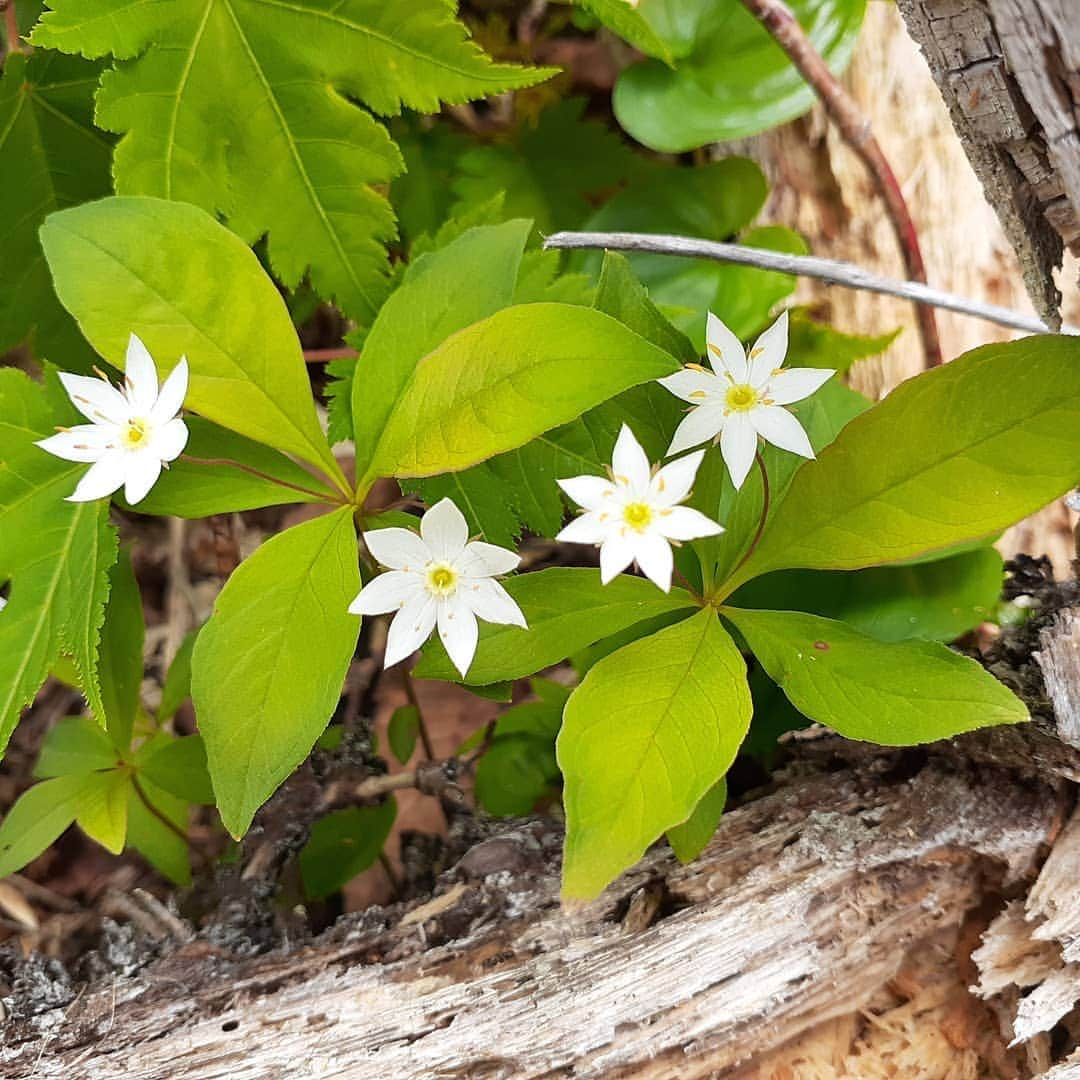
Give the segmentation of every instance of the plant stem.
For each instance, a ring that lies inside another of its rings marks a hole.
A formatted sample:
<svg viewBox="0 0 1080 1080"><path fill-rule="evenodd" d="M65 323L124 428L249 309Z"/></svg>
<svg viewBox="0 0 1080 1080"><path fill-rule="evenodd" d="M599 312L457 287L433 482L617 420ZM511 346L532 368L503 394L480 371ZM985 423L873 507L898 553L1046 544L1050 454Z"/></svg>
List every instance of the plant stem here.
<svg viewBox="0 0 1080 1080"><path fill-rule="evenodd" d="M330 360L357 357L358 352L350 347L342 346L343 347L304 350L303 355L306 363L317 363Z"/></svg>
<svg viewBox="0 0 1080 1080"><path fill-rule="evenodd" d="M699 594L685 576L681 573L677 567L673 567L673 577L682 584L686 591L690 593L694 600L704 607L706 603L704 597Z"/></svg>
<svg viewBox="0 0 1080 1080"><path fill-rule="evenodd" d="M759 468L762 480L762 508L757 528L749 546L729 576L733 577L749 559L757 547L766 525L770 507L770 487L766 467L759 449L755 454L755 460Z"/></svg>
<svg viewBox="0 0 1080 1080"><path fill-rule="evenodd" d="M3 9L8 54L15 53L21 53L26 51L22 44L17 21L14 0L0 0L0 9Z"/></svg>
<svg viewBox="0 0 1080 1080"><path fill-rule="evenodd" d="M204 852L193 844L187 832L178 826L154 805L149 799L139 781L137 775L133 772L131 776L133 788L137 796L149 813L171 832L183 841L186 849L195 854L204 867L210 867L211 860Z"/></svg>
<svg viewBox="0 0 1080 1080"><path fill-rule="evenodd" d="M329 491L320 492L272 476L245 464L228 459L207 459L195 457L185 453L180 459L195 464L210 466L226 466L235 468L281 487L287 488L313 497L321 502L336 505L348 505L344 498L332 497Z"/></svg>
<svg viewBox="0 0 1080 1080"><path fill-rule="evenodd" d="M416 710L418 721L418 731L427 761L434 760L433 746L427 728L422 710L411 674L404 666L400 668L403 687L408 701Z"/></svg>
<svg viewBox="0 0 1080 1080"><path fill-rule="evenodd" d="M926 283L926 272L916 228L897 178L871 130L869 120L862 115L857 105L824 61L786 3L781 0L742 0L743 4L766 28L819 97L827 113L845 140L867 167L885 204L905 262L908 276L917 282ZM936 366L943 362L935 315L928 307L921 306L916 309L927 367Z"/></svg>

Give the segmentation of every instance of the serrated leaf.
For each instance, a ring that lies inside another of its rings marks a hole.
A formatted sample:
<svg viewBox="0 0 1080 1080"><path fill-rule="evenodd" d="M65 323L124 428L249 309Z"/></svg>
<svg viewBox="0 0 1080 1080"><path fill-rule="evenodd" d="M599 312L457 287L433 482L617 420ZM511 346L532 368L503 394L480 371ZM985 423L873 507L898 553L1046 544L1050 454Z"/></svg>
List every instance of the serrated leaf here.
<svg viewBox="0 0 1080 1080"><path fill-rule="evenodd" d="M1064 336L1036 336L1009 343L986 346L900 385L882 402L848 424L817 460L801 467L755 551L728 585L741 583L770 570L788 568L852 569L906 560L995 533L1070 490L1080 473L1080 341Z"/></svg>
<svg viewBox="0 0 1080 1080"><path fill-rule="evenodd" d="M699 802L690 817L683 823L667 830L666 835L669 843L680 862L685 864L691 862L699 856L712 838L723 813L727 799L727 788L726 779L721 778Z"/></svg>
<svg viewBox="0 0 1080 1080"><path fill-rule="evenodd" d="M467 683L477 686L529 676L620 630L666 612L692 611L693 601L687 593L676 587L666 594L644 579L621 575L604 587L595 569L556 567L504 579L503 585L520 606L528 622L528 629L481 623L478 649L467 676ZM461 681L440 643L433 638L426 646L414 673L415 677Z"/></svg>
<svg viewBox="0 0 1080 1080"><path fill-rule="evenodd" d="M396 816L397 806L392 796L381 804L373 807L352 807L328 814L313 825L309 841L300 854L299 862L305 893L310 899L322 899L339 890L354 877L374 864L383 848Z"/></svg>
<svg viewBox="0 0 1080 1080"><path fill-rule="evenodd" d="M230 226L249 243L268 233L268 253L275 272L288 287L296 285L308 269L315 288L362 322L371 318L381 302L387 265L384 243L396 234L390 204L370 186L388 183L403 169L400 154L382 124L352 102L359 101L378 114L395 114L405 105L422 112L438 112L442 102L459 102L543 81L553 72L494 63L473 43L445 0L410 0L409 17L380 0L319 0L301 5L282 0L193 0L147 5L125 0L102 0L91 13L80 0L56 0L32 35L33 43L94 56L110 53L120 62L103 80L97 110L98 123L123 135L114 164L118 192L184 200L227 216Z"/></svg>
<svg viewBox="0 0 1080 1080"><path fill-rule="evenodd" d="M50 212L109 194L111 143L91 122L94 90L103 64L41 52L29 57L13 52L7 57L0 83L0 204L5 208L0 223L0 248L5 252L0 275L0 355L34 331L34 352L71 370L87 370L95 358L56 297L36 231Z"/></svg>
<svg viewBox="0 0 1080 1080"><path fill-rule="evenodd" d="M766 671L803 715L852 739L862 739L886 745L910 745L944 738L981 727L1023 722L1029 718L1023 703L972 659L959 655L939 643L917 640L885 644L841 622L801 613L723 608L723 613L737 628Z"/></svg>
<svg viewBox="0 0 1080 1080"><path fill-rule="evenodd" d="M109 198L50 215L40 233L58 295L96 351L121 368L131 332L137 333L157 360L161 378L184 354L188 358L191 378L185 405L222 426L312 463L343 485L344 479L319 425L301 349L283 299L250 250L234 235L197 207L151 198Z"/></svg>
<svg viewBox="0 0 1080 1080"><path fill-rule="evenodd" d="M663 832L686 821L703 797L727 772L749 727L751 704L743 658L711 608L622 649L596 664L568 700L557 745L558 761L565 780L564 801L567 824L563 869L563 896L569 899L590 899L638 859Z"/></svg>
<svg viewBox="0 0 1080 1080"><path fill-rule="evenodd" d="M356 645L361 621L346 610L361 588L351 506L284 531L266 542L233 573L217 600L213 615L200 631L192 659L192 694L222 822L235 838L244 834L256 810L307 755L333 713Z"/></svg>
<svg viewBox="0 0 1080 1080"><path fill-rule="evenodd" d="M122 550L110 574L110 591L100 643L100 670L101 692L104 714L102 720L114 745L125 752L130 745L143 674L143 650L145 626L141 595L128 552Z"/></svg>
<svg viewBox="0 0 1080 1080"><path fill-rule="evenodd" d="M705 4L698 0L642 0L638 9L677 59L674 69L654 60L628 67L619 78L612 98L618 122L635 138L656 151L681 152L714 142L748 137L792 119L809 109L815 94L766 29L738 0L718 0ZM863 15L865 0L791 0L790 8L816 50L838 74L850 58Z"/></svg>

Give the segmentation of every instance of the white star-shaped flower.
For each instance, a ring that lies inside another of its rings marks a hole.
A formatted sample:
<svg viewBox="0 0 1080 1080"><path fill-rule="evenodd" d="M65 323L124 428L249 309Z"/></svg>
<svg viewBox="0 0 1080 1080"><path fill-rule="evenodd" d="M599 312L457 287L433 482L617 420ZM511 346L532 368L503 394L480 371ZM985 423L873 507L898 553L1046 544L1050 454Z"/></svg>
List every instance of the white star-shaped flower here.
<svg viewBox="0 0 1080 1080"><path fill-rule="evenodd" d="M673 567L672 543L720 534L724 528L695 509L677 505L687 498L705 451L694 452L654 471L644 451L629 428L623 424L614 448L610 478L587 475L557 481L566 494L585 511L558 534L556 540L600 545L601 581L607 584L634 561L648 578L666 592L670 590Z"/></svg>
<svg viewBox="0 0 1080 1080"><path fill-rule="evenodd" d="M759 435L774 445L807 458L816 456L805 431L795 416L782 407L810 396L834 374L833 370L817 368L782 369L788 342L788 317L786 311L757 340L747 357L741 343L719 318L710 312L707 321L707 345L712 372L696 363L657 381L672 393L694 406L677 428L667 454L673 454L719 437L721 452L736 489L740 489L754 461Z"/></svg>
<svg viewBox="0 0 1080 1080"><path fill-rule="evenodd" d="M188 442L188 428L179 416L188 385L188 366L183 356L160 388L156 367L150 353L136 335L131 333L126 355L123 387L113 387L102 374L99 379L62 372L59 377L75 407L92 423L63 430L36 445L63 460L92 463L67 501L82 502L109 496L123 486L126 500L134 505L144 498L159 477L162 467L179 456Z"/></svg>
<svg viewBox="0 0 1080 1080"><path fill-rule="evenodd" d="M364 539L373 557L388 570L365 585L348 609L352 614L373 615L396 611L388 633L384 662L386 668L409 656L426 641L435 626L454 666L465 676L476 652L478 636L478 620L527 628L526 620L518 605L494 577L514 570L521 560L516 553L488 543L469 540L467 521L452 500L444 497L421 517L419 533L403 528L387 528L364 532Z"/></svg>

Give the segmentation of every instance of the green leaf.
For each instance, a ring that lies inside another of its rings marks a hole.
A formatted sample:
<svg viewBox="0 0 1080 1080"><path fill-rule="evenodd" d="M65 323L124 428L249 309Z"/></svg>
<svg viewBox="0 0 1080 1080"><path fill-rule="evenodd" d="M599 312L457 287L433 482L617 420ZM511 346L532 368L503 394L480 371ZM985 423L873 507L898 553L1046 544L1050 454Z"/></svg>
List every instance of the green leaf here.
<svg viewBox="0 0 1080 1080"><path fill-rule="evenodd" d="M793 367L821 367L834 369L839 373L846 373L856 361L883 353L899 337L902 327L880 336L863 336L844 333L828 325L814 321L806 308L795 308L790 311L788 350L786 364Z"/></svg>
<svg viewBox="0 0 1080 1080"><path fill-rule="evenodd" d="M528 621L528 630L481 622L478 648L467 677L468 684L483 685L527 676L562 660L589 645L644 620L668 612L693 610L693 601L687 593L676 587L667 595L646 580L622 574L604 587L596 569L555 567L506 579L502 584L520 606ZM414 672L415 677L461 681L440 643L432 638Z"/></svg>
<svg viewBox="0 0 1080 1080"><path fill-rule="evenodd" d="M910 559L968 540L989 536L1049 503L1075 485L1080 469L1080 341L1064 336L1034 336L1010 343L986 346L900 385L883 401L850 423L818 458L801 467L754 553L728 585L736 585L771 570L790 568L853 569Z"/></svg>
<svg viewBox="0 0 1080 1080"><path fill-rule="evenodd" d="M0 879L16 872L44 852L75 820L80 803L86 793L100 789L108 783L108 773L89 773L63 776L45 780L31 787L18 798L0 824Z"/></svg>
<svg viewBox="0 0 1080 1080"><path fill-rule="evenodd" d="M356 645L360 622L346 610L361 588L351 506L289 529L270 539L233 573L215 604L214 613L199 633L192 659L192 693L222 822L236 839L246 831L256 810L305 758L334 711Z"/></svg>
<svg viewBox="0 0 1080 1080"><path fill-rule="evenodd" d="M669 843L680 862L684 864L691 862L698 857L712 838L722 815L727 801L727 785L725 779L721 779L710 789L697 805L689 818L681 824L667 830L666 835Z"/></svg>
<svg viewBox="0 0 1080 1080"><path fill-rule="evenodd" d="M218 424L316 465L344 485L344 479L318 423L301 349L283 300L247 245L201 210L191 205L148 198L110 198L51 214L40 233L58 295L96 351L120 368L131 332L136 332L156 359L162 379L182 354L188 357L191 379L185 405Z"/></svg>
<svg viewBox="0 0 1080 1080"><path fill-rule="evenodd" d="M158 720L162 723L174 716L191 692L191 658L199 630L195 629L186 635L171 663L163 686L161 700L158 711Z"/></svg>
<svg viewBox="0 0 1080 1080"><path fill-rule="evenodd" d="M564 802L567 822L562 893L569 899L590 899L641 856L649 845L667 830L686 821L701 800L729 769L750 724L751 704L743 658L712 610L704 608L691 618L626 647L595 665L568 701L557 746L558 760L565 779Z"/></svg>
<svg viewBox="0 0 1080 1080"><path fill-rule="evenodd" d="M101 0L91 13L80 0L55 0L32 36L33 43L92 56L111 53L119 63L103 78L97 106L97 123L124 135L113 163L118 193L182 200L225 215L230 225L249 244L268 233L268 254L275 273L288 286L296 286L309 269L314 288L361 322L371 319L383 297L387 260L383 243L396 235L392 210L372 186L386 184L403 169L400 153L383 126L357 102L378 114L397 114L403 105L424 112L438 112L442 101L459 102L539 82L554 72L494 63L473 43L445 0L411 0L407 19L396 7L377 0L316 0L301 5L284 0L191 0L147 5L129 0Z"/></svg>
<svg viewBox="0 0 1080 1080"><path fill-rule="evenodd" d="M46 734L33 774L36 778L45 779L68 775L114 769L118 763L118 752L106 733L91 717L70 716L62 719Z"/></svg>
<svg viewBox="0 0 1080 1080"><path fill-rule="evenodd" d="M215 799L208 771L206 748L202 737L197 734L178 738L168 738L153 745L149 744L135 757L140 779L147 778L159 788L187 803L213 806Z"/></svg>
<svg viewBox="0 0 1080 1080"><path fill-rule="evenodd" d="M305 893L311 899L321 899L338 891L354 877L374 864L382 850L393 824L397 809L395 800L391 797L376 807L352 807L328 814L313 825L309 841L300 854L299 862Z"/></svg>
<svg viewBox="0 0 1080 1080"><path fill-rule="evenodd" d="M122 550L110 574L109 601L101 634L100 657L100 676L104 714L101 718L114 745L125 751L130 745L143 674L143 650L145 627L141 596L129 555Z"/></svg>
<svg viewBox="0 0 1080 1080"><path fill-rule="evenodd" d="M738 0L719 0L705 5L698 0L643 0L638 9L677 59L674 70L655 60L629 67L619 77L612 100L618 121L634 138L656 151L681 152L711 143L748 137L797 117L813 105L814 93L770 34ZM866 0L791 0L790 8L815 48L835 74L843 70L850 58L863 15Z"/></svg>
<svg viewBox="0 0 1080 1080"><path fill-rule="evenodd" d="M76 822L85 833L112 854L117 855L122 851L126 840L128 820L128 801L132 790L131 773L125 769L115 769L105 773L99 773L83 778L87 781L94 780L100 783L87 784L78 800Z"/></svg>
<svg viewBox="0 0 1080 1080"><path fill-rule="evenodd" d="M116 533L108 523L108 502L66 503L85 466L61 461L34 446L32 441L51 434L54 424L71 422L67 404L58 410L41 389L17 369L0 369L0 581L11 581L10 597L0 622L0 751L5 747L22 708L29 704L62 652L72 656L91 709L99 717L105 714L98 677L99 636L109 589L108 572L117 555Z"/></svg>
<svg viewBox="0 0 1080 1080"><path fill-rule="evenodd" d="M191 875L188 845L184 837L188 827L188 807L186 803L164 791L144 777L138 781L142 796L132 783L129 793L127 842L130 847L140 853L153 867L178 886L185 887L191 884ZM168 820L175 828L169 828L160 818ZM147 801L153 809L148 808Z"/></svg>
<svg viewBox="0 0 1080 1080"><path fill-rule="evenodd" d="M542 303L507 308L456 334L419 363L391 413L367 469L368 480L380 476L424 476L463 468L522 445L545 431L566 423L631 386L670 374L679 367L672 357L611 318L594 310L573 305Z"/></svg>
<svg viewBox="0 0 1080 1080"><path fill-rule="evenodd" d="M138 505L137 513L194 518L293 503L333 502L337 496L322 481L284 455L266 446L198 417L188 416L189 441L182 456L163 472L151 491ZM282 483L251 474L251 468ZM204 464L191 458L229 464ZM128 505L120 498L120 505Z"/></svg>
<svg viewBox="0 0 1080 1080"><path fill-rule="evenodd" d="M459 200L456 210L486 201L500 191L505 193L505 213L509 216L531 218L541 233L579 227L589 214L596 197L620 184L636 166L635 156L622 139L605 124L581 119L586 102L581 98L564 99L541 113L535 126L525 123L518 126L510 143L473 146L457 160L459 175L452 185Z"/></svg>
<svg viewBox="0 0 1080 1080"><path fill-rule="evenodd" d="M473 144L465 135L446 124L438 123L426 129L408 113L391 125L391 133L398 143L405 169L390 185L390 199L397 213L403 238L411 245L422 235L433 236L450 215L453 198L451 184L460 155Z"/></svg>
<svg viewBox="0 0 1080 1080"><path fill-rule="evenodd" d="M657 58L669 64L673 61L669 47L629 0L566 0L593 14L602 24L646 55Z"/></svg>
<svg viewBox="0 0 1080 1080"><path fill-rule="evenodd" d="M793 609L840 620L882 641L900 641L916 637L949 642L994 616L1003 585L1002 557L991 547L974 551L914 565L872 568L860 571L780 571L756 579L743 586L732 599L734 606L778 610Z"/></svg>
<svg viewBox="0 0 1080 1080"><path fill-rule="evenodd" d="M420 725L419 709L412 705L398 707L393 713L389 722L387 735L391 751L400 764L405 765L413 755Z"/></svg>
<svg viewBox="0 0 1080 1080"><path fill-rule="evenodd" d="M419 362L449 336L509 305L530 224L526 221L511 221L502 225L473 228L451 243L411 264L400 287L387 300L366 339L353 384L352 410L358 476L369 470L385 426L409 388ZM462 289L463 280L469 280L469 289Z"/></svg>
<svg viewBox="0 0 1080 1080"><path fill-rule="evenodd" d="M7 57L0 83L0 204L5 208L0 223L0 248L5 252L0 277L0 355L35 331L35 354L62 363L69 370L88 370L94 357L55 295L36 231L52 211L109 194L111 142L92 126L93 95L102 64L40 52L30 57L14 52Z"/></svg>
<svg viewBox="0 0 1080 1080"><path fill-rule="evenodd" d="M1009 690L974 661L937 643L917 640L886 644L841 622L801 613L723 608L723 614L734 623L763 667L801 713L849 738L871 741L886 745L909 745L937 740L982 727L1023 722L1029 718L1025 706Z"/></svg>

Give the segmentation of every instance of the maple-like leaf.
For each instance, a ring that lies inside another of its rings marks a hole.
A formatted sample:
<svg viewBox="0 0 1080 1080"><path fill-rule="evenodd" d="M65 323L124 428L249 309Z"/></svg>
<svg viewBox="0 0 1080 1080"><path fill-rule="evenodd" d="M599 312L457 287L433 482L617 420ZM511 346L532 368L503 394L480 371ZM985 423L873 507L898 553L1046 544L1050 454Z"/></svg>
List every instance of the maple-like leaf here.
<svg viewBox="0 0 1080 1080"><path fill-rule="evenodd" d="M422 111L536 83L552 71L494 63L472 42L449 0L411 0L405 5L376 0L178 0L148 4L143 0L54 0L31 36L32 43L92 57L112 55L118 64L103 77L95 115L99 125L123 135L113 161L117 192L185 200L224 215L230 227L250 243L268 233L268 252L275 274L290 287L309 273L314 288L361 322L368 321L383 299L388 265L384 244L397 234L392 208L372 185L385 185L403 170L402 156L383 125L355 101L382 115L396 115L403 106Z"/></svg>

